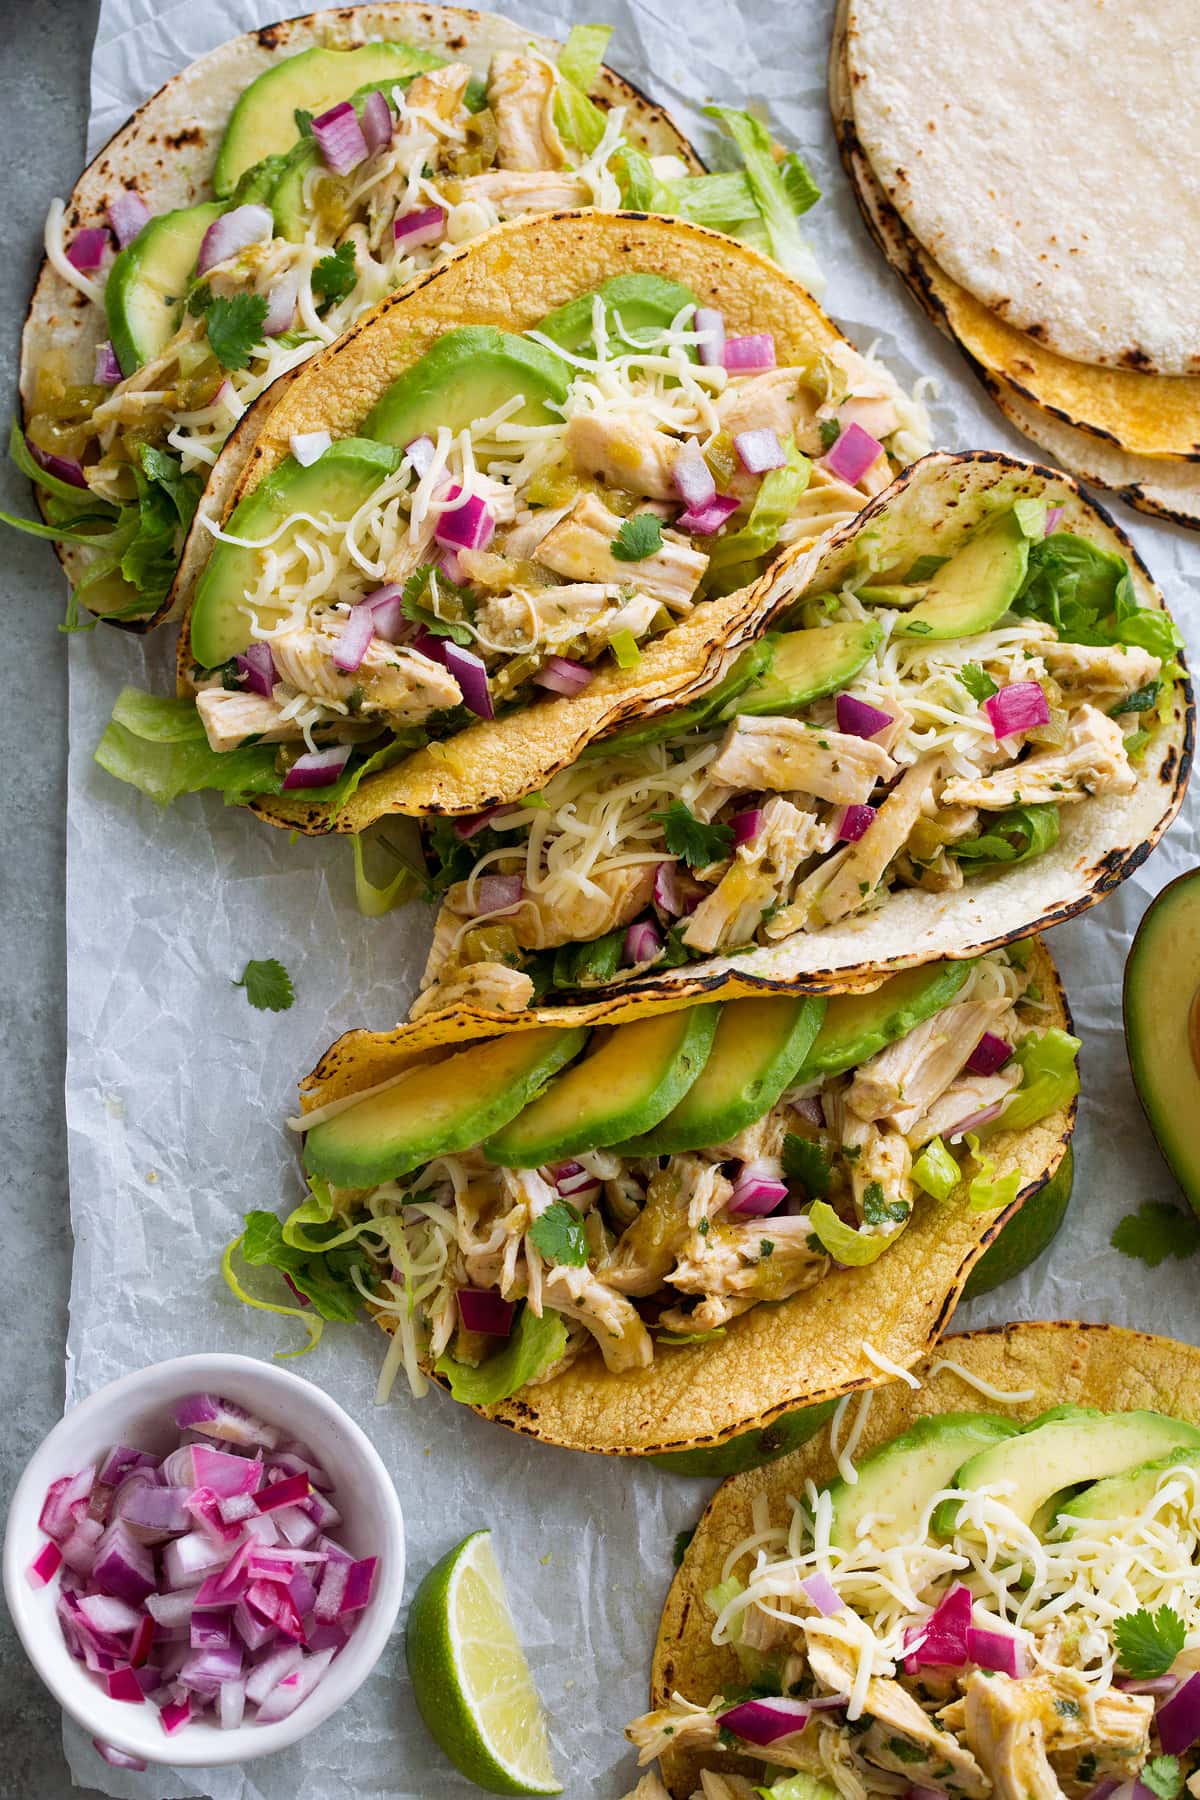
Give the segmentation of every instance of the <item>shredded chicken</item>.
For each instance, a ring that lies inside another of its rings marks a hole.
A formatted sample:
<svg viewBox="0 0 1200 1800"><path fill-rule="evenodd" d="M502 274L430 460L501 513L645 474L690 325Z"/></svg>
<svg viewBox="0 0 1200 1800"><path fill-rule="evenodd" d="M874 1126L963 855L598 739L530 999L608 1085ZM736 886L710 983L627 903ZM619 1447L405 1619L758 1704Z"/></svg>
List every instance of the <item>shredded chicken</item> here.
<svg viewBox="0 0 1200 1800"><path fill-rule="evenodd" d="M219 753L235 750L248 741L275 743L300 741L304 733L295 718L284 717L282 709L287 692L277 687L272 698L215 686L200 690L196 696L196 707L211 749Z"/></svg>
<svg viewBox="0 0 1200 1800"><path fill-rule="evenodd" d="M937 1136L945 1137L951 1134L965 1121L1001 1102L1021 1084L1024 1075L1020 1065L1014 1062L1009 1068L989 1076L965 1074L950 1085L906 1134L909 1143L915 1150Z"/></svg>
<svg viewBox="0 0 1200 1800"><path fill-rule="evenodd" d="M355 703L358 716L380 716L398 723L421 721L434 711L455 706L461 701L461 689L448 670L416 650L373 638L357 670L343 674L331 660L347 618L329 612L309 624L280 634L270 641L274 665L281 682L320 703L333 703L344 708Z"/></svg>
<svg viewBox="0 0 1200 1800"><path fill-rule="evenodd" d="M811 1247L811 1226L805 1215L781 1216L734 1223L729 1213L710 1223L707 1232L691 1232L683 1254L668 1278L671 1286L686 1294L698 1294L708 1299L744 1301L784 1299L812 1285L825 1272L829 1262L823 1251ZM696 1330L700 1308L689 1311L675 1309L661 1318L664 1325L670 1318L672 1330Z"/></svg>
<svg viewBox="0 0 1200 1800"><path fill-rule="evenodd" d="M736 790L802 791L842 805L866 803L878 781L889 781L897 772L897 766L880 746L869 740L806 724L788 717L744 716L733 721L707 773L708 779Z"/></svg>
<svg viewBox="0 0 1200 1800"><path fill-rule="evenodd" d="M511 652L546 647L575 638L599 614L604 614L605 627L610 626L612 613L629 591L616 583L579 581L541 589L519 590L494 596L477 609L475 622L484 645L498 645ZM657 608L657 602L651 601L651 616Z"/></svg>
<svg viewBox="0 0 1200 1800"><path fill-rule="evenodd" d="M672 477L672 466L681 453L680 441L628 412L623 413L601 409L578 413L568 421L564 437L565 448L579 474L648 498L678 501L678 492Z"/></svg>
<svg viewBox="0 0 1200 1800"><path fill-rule="evenodd" d="M449 979L425 988L413 1003L409 1016L414 1019L430 1012L444 1010L461 1005L478 1010L513 1013L523 1011L533 999L534 985L529 975L497 962L486 961L471 964Z"/></svg>
<svg viewBox="0 0 1200 1800"><path fill-rule="evenodd" d="M947 803L972 805L988 810L1041 803L1064 804L1077 802L1097 793L1130 793L1136 789L1137 777L1125 752L1123 734L1116 722L1091 705L1084 705L1070 716L1065 744L1038 752L990 776L954 779L946 783L942 797Z"/></svg>
<svg viewBox="0 0 1200 1800"><path fill-rule="evenodd" d="M798 867L814 851L823 832L816 814L801 810L785 799L774 797L764 806L762 823L754 838L739 846L728 869L717 884L695 907L683 933L683 940L690 948L709 952L750 942L766 910L787 894Z"/></svg>
<svg viewBox="0 0 1200 1800"><path fill-rule="evenodd" d="M542 1286L544 1303L584 1325L596 1340L608 1369L616 1374L647 1366L653 1361L653 1340L632 1302L603 1283L589 1266L554 1265L546 1270Z"/></svg>
<svg viewBox="0 0 1200 1800"><path fill-rule="evenodd" d="M1129 695L1157 678L1161 670L1161 659L1140 647L1117 645L1091 646L1053 639L1038 646L1038 651L1047 669L1065 690L1073 694L1084 692L1093 697L1103 695L1111 699Z"/></svg>
<svg viewBox="0 0 1200 1800"><path fill-rule="evenodd" d="M592 198L591 190L584 180L566 171L521 171L499 168L466 178L458 186L460 201L484 201L503 216L572 210L589 204Z"/></svg>
<svg viewBox="0 0 1200 1800"><path fill-rule="evenodd" d="M472 72L468 65L461 63L451 63L418 75L410 84L405 93L405 105L408 112L421 111L445 122L451 121L462 106Z"/></svg>
<svg viewBox="0 0 1200 1800"><path fill-rule="evenodd" d="M859 1066L844 1099L848 1110L864 1120L883 1120L906 1134L956 1079L984 1035L1011 1013L1011 1003L1005 995L990 999L954 1003L942 1009Z"/></svg>
<svg viewBox="0 0 1200 1800"><path fill-rule="evenodd" d="M876 887L896 853L903 847L914 824L927 804L938 768L938 759L930 755L911 767L877 810L873 822L862 837L847 847L847 853L830 880L816 895L814 908L818 923L829 924L860 909ZM772 922L776 928L792 909L788 908Z"/></svg>
<svg viewBox="0 0 1200 1800"><path fill-rule="evenodd" d="M818 398L806 383L805 372L795 367L784 367L731 382L717 401L717 411L722 430L731 435L754 429L771 429L782 440L794 432L798 449L819 454L821 449L820 433L816 423Z"/></svg>
<svg viewBox="0 0 1200 1800"><path fill-rule="evenodd" d="M651 596L676 611L686 611L708 564L708 558L680 537L664 532L660 549L636 562L622 562L612 552L624 521L608 509L598 497L588 492L579 498L568 515L542 538L536 559L548 569L573 581L606 582L624 585Z"/></svg>
<svg viewBox="0 0 1200 1800"><path fill-rule="evenodd" d="M518 907L504 915L520 947L537 950L574 942L588 942L631 921L647 906L654 886L655 864L621 866L599 872L589 880L592 891L579 890L554 901L542 894L526 891ZM472 903L469 882L459 882L447 889L442 916L450 914L456 932L465 920L476 915L477 908Z"/></svg>
<svg viewBox="0 0 1200 1800"><path fill-rule="evenodd" d="M964 1734L969 1746L993 1784L997 1800L1061 1800L1062 1791L1047 1756L1045 1735L1046 1713L1054 1714L1044 1690L1030 1681L1015 1681L1000 1673L986 1673L972 1671L965 1680Z"/></svg>
<svg viewBox="0 0 1200 1800"><path fill-rule="evenodd" d="M662 1286L701 1218L706 1222L727 1202L732 1187L716 1163L703 1163L691 1156L677 1156L651 1175L643 1208L621 1236L600 1273L606 1284L633 1296L648 1296Z"/></svg>
<svg viewBox="0 0 1200 1800"><path fill-rule="evenodd" d="M496 120L498 136L498 161L505 170L531 171L561 168L565 160L563 145L553 121L554 71L546 61L503 50L493 55L488 90L488 101Z"/></svg>
<svg viewBox="0 0 1200 1800"><path fill-rule="evenodd" d="M848 1165L855 1208L860 1221L867 1220L868 1206L872 1201L889 1205L903 1203L911 1208L913 1193L911 1178L912 1155L906 1138L898 1131L879 1127L857 1117L848 1110L843 1110L841 1136L843 1150L852 1152ZM866 1222L880 1225L886 1235L892 1235L904 1224L903 1220L875 1220Z"/></svg>

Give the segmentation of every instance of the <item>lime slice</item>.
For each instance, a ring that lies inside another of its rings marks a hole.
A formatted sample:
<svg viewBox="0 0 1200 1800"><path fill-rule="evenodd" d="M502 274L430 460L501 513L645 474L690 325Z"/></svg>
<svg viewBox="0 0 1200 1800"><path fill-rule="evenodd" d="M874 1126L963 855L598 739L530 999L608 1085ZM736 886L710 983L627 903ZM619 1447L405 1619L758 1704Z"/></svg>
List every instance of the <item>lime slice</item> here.
<svg viewBox="0 0 1200 1800"><path fill-rule="evenodd" d="M516 1632L487 1529L469 1535L426 1574L410 1606L406 1639L407 1663L418 1707L431 1735L462 1774L488 1792L507 1795L559 1795L563 1790L551 1765L544 1713Z"/></svg>

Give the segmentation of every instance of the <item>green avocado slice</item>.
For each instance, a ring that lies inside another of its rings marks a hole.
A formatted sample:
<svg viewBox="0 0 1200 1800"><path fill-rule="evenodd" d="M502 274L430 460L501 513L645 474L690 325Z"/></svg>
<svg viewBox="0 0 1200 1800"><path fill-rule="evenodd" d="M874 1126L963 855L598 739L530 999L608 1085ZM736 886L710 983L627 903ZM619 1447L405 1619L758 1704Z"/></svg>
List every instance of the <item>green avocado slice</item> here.
<svg viewBox="0 0 1200 1800"><path fill-rule="evenodd" d="M710 1052L701 1072L672 1112L647 1133L615 1146L621 1154L637 1157L679 1153L724 1144L772 1108L793 1079L817 1034L826 1006L823 997L803 995L732 1000L724 1005Z"/></svg>
<svg viewBox="0 0 1200 1800"><path fill-rule="evenodd" d="M166 213L150 220L114 259L105 284L105 305L110 336L117 359L126 377L161 353L178 328L185 297L206 231L225 209L222 203L211 202Z"/></svg>
<svg viewBox="0 0 1200 1800"><path fill-rule="evenodd" d="M786 714L844 688L865 665L883 637L880 622L870 619L779 634L772 638L772 659L768 670L746 688L726 710L725 717Z"/></svg>
<svg viewBox="0 0 1200 1800"><path fill-rule="evenodd" d="M401 450L358 437L335 441L317 461L305 467L288 456L235 509L224 529L231 536L251 541L251 547L217 540L197 586L190 625L192 656L202 668L217 668L248 646L251 626L244 610L246 594L254 589L261 575L261 551L255 546L272 536L282 522L294 513L324 514L348 521L375 489L400 466ZM256 610L260 625L270 624L287 613L287 605L260 602Z"/></svg>
<svg viewBox="0 0 1200 1800"><path fill-rule="evenodd" d="M966 1459L1020 1433L1020 1425L992 1414L947 1413L920 1418L913 1426L878 1448L857 1464L858 1482L852 1485L839 1478L828 1487L832 1505L830 1543L849 1550L856 1543L858 1525L870 1515L877 1515L871 1529L872 1541L884 1547L913 1540L932 1497L948 1485Z"/></svg>
<svg viewBox="0 0 1200 1800"><path fill-rule="evenodd" d="M943 640L975 635L991 629L1012 605L1024 581L1029 555L1029 541L1013 511L1000 513L975 530L922 587L919 599L893 623L892 637ZM874 587L869 584L857 591L859 599L897 607L905 604L894 584Z"/></svg>
<svg viewBox="0 0 1200 1800"><path fill-rule="evenodd" d="M377 41L345 50L315 47L275 63L250 83L238 99L222 137L213 173L213 187L218 196L229 196L244 173L266 157L290 151L298 137L297 111L318 116L366 84L383 84L445 65L445 58L429 50L390 41Z"/></svg>
<svg viewBox="0 0 1200 1800"><path fill-rule="evenodd" d="M1089 1484L1056 1509L1056 1517L1066 1524L1068 1531L1076 1528L1079 1520L1121 1520L1131 1518L1142 1511L1152 1499L1164 1471L1178 1467L1191 1470L1200 1469L1200 1448L1181 1447L1123 1473Z"/></svg>
<svg viewBox="0 0 1200 1800"><path fill-rule="evenodd" d="M483 1145L485 1157L495 1164L519 1168L538 1167L589 1150L610 1146L657 1124L678 1103L699 1074L709 1055L721 1010L717 1004L684 1009L617 1026L590 1046L589 1052Z"/></svg>
<svg viewBox="0 0 1200 1800"><path fill-rule="evenodd" d="M304 1154L305 1169L342 1186L366 1188L410 1172L436 1157L469 1149L513 1118L556 1072L585 1046L587 1030L538 1027L474 1044L432 1064L419 1065L394 1082L313 1127L306 1136Z"/></svg>
<svg viewBox="0 0 1200 1800"><path fill-rule="evenodd" d="M838 1404L837 1398L791 1413L784 1414L764 1426L759 1426L716 1445L704 1445L681 1451L666 1452L648 1459L652 1465L673 1474L706 1478L727 1476L764 1466L793 1451L814 1436L831 1418Z"/></svg>
<svg viewBox="0 0 1200 1800"><path fill-rule="evenodd" d="M441 425L455 433L491 413L519 393L525 404L508 419L510 423L542 425L552 422L567 397L571 371L556 354L529 339L486 326L468 326L451 330L392 383L368 416L361 429L363 436L402 447L423 434L435 438Z"/></svg>
<svg viewBox="0 0 1200 1800"><path fill-rule="evenodd" d="M1169 1167L1193 1210L1200 1214L1200 1144L1195 1128L1200 1102L1200 869L1178 876L1158 896L1143 916L1127 960L1122 993L1127 1054L1141 1106Z"/></svg>
<svg viewBox="0 0 1200 1800"><path fill-rule="evenodd" d="M630 347L619 334L618 315L621 329L634 338L666 329L684 307L699 305L697 296L685 285L654 274L632 273L611 278L592 292L577 297L548 314L535 328L542 335L552 339L571 355L594 353L593 302L598 295L608 308L610 351L621 355Z"/></svg>
<svg viewBox="0 0 1200 1800"><path fill-rule="evenodd" d="M889 1043L899 1039L950 1002L968 978L973 962L967 960L933 963L917 969L902 971L870 993L831 996L820 1031L795 1078L805 1082L838 1074L861 1063Z"/></svg>

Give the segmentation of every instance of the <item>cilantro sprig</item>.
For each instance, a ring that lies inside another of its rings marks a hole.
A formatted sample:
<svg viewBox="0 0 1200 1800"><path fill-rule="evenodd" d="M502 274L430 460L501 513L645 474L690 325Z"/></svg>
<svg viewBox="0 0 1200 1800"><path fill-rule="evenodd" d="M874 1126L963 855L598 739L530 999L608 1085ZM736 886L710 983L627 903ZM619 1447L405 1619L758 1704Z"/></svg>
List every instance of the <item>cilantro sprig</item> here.
<svg viewBox="0 0 1200 1800"><path fill-rule="evenodd" d="M276 959L248 960L240 979L232 984L244 989L249 1004L257 1010L286 1011L293 1005L295 997L292 981L285 967Z"/></svg>
<svg viewBox="0 0 1200 1800"><path fill-rule="evenodd" d="M229 297L209 297L202 308L209 345L220 366L227 371L238 371L247 367L253 350L263 339L263 327L268 311L268 303L265 297L251 293L241 292Z"/></svg>
<svg viewBox="0 0 1200 1800"><path fill-rule="evenodd" d="M707 823L697 818L683 801L676 801L668 810L652 815L663 824L664 837L668 851L686 863L689 868L705 867L724 860L732 846L733 832L729 826L719 823Z"/></svg>
<svg viewBox="0 0 1200 1800"><path fill-rule="evenodd" d="M555 1202L541 1214L529 1231L529 1237L538 1251L549 1263L577 1267L585 1265L588 1259L588 1245L582 1216L578 1210L564 1199Z"/></svg>
<svg viewBox="0 0 1200 1800"><path fill-rule="evenodd" d="M402 592L401 609L406 619L424 628L431 636L451 638L459 647L470 647L472 634L465 624L443 617L433 611L430 580L436 574L439 600L443 603L458 604L461 611L467 591L460 589L445 576L439 573L432 564L425 564L416 569L406 581Z"/></svg>
<svg viewBox="0 0 1200 1800"><path fill-rule="evenodd" d="M1165 1674L1183 1649L1186 1633L1183 1621L1171 1607L1162 1604L1154 1613L1143 1607L1114 1621L1113 1632L1121 1668L1135 1679L1149 1679Z"/></svg>
<svg viewBox="0 0 1200 1800"><path fill-rule="evenodd" d="M311 284L314 295L321 301L317 311L322 314L353 291L358 279L355 247L352 241L346 240L331 254L318 262L312 272Z"/></svg>
<svg viewBox="0 0 1200 1800"><path fill-rule="evenodd" d="M1200 1220L1169 1202L1158 1200L1146 1200L1135 1212L1125 1215L1113 1230L1110 1241L1112 1248L1155 1269L1169 1258L1183 1260L1194 1254L1200 1246Z"/></svg>
<svg viewBox="0 0 1200 1800"><path fill-rule="evenodd" d="M658 552L662 546L662 524L656 515L649 513L637 513L623 520L620 529L611 544L612 555L616 560L624 562L639 562Z"/></svg>

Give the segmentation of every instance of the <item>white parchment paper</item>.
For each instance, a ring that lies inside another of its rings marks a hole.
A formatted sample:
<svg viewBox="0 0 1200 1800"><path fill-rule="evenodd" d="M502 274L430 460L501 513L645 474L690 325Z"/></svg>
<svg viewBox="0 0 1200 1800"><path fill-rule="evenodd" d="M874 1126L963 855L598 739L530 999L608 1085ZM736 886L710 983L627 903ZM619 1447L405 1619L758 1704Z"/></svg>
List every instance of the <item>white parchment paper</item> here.
<svg viewBox="0 0 1200 1800"><path fill-rule="evenodd" d="M119 685L130 680L169 689L169 647L102 630L71 640L68 932L70 1029L67 1101L75 1255L69 1346L68 1403L126 1371L177 1353L222 1348L271 1357L290 1326L243 1310L226 1295L216 1263L246 1209L295 1203L300 1185L282 1121L295 1104L295 1083L337 1033L352 1025L387 1028L404 1015L424 954L428 920L419 906L371 923L355 912L346 846L288 840L205 795L162 812L90 761ZM330 1327L317 1354L292 1366L330 1390L372 1434L393 1471L407 1517L410 1585L467 1529L490 1524L550 1721L567 1795L611 1800L634 1783L620 1729L644 1704L653 1631L670 1573L673 1534L695 1521L708 1488L640 1465L537 1448L438 1397L371 1405L381 1345L372 1330ZM826 0L690 0L686 10L657 0L519 7L530 27L562 36L571 23L603 17L617 25L609 59L706 139L696 108L711 97L764 109L778 135L807 156L826 194L807 222L829 279L826 306L861 346L876 340L902 379L937 375L936 441L949 448L999 446L1030 455L904 294L866 239L836 158L825 104ZM960 1325L1073 1314L1197 1338L1195 1266L1170 1262L1152 1273L1107 1248L1114 1222L1145 1199L1175 1192L1139 1112L1124 1060L1119 983L1129 937L1153 892L1196 859L1200 793L1149 865L1099 910L1053 935L1085 1046L1076 1187L1067 1230L1033 1272L959 1314ZM77 1781L143 1800L206 1794L217 1800L450 1800L474 1792L440 1759L415 1715L398 1635L359 1697L294 1751L240 1769L124 1775L109 1769L71 1726L66 1747ZM228 36L276 17L280 0L102 0L92 79L92 153L166 77ZM1200 567L1197 538L1117 509L1199 650ZM294 976L298 1002L286 1015L253 1012L232 982L249 957L279 956Z"/></svg>

